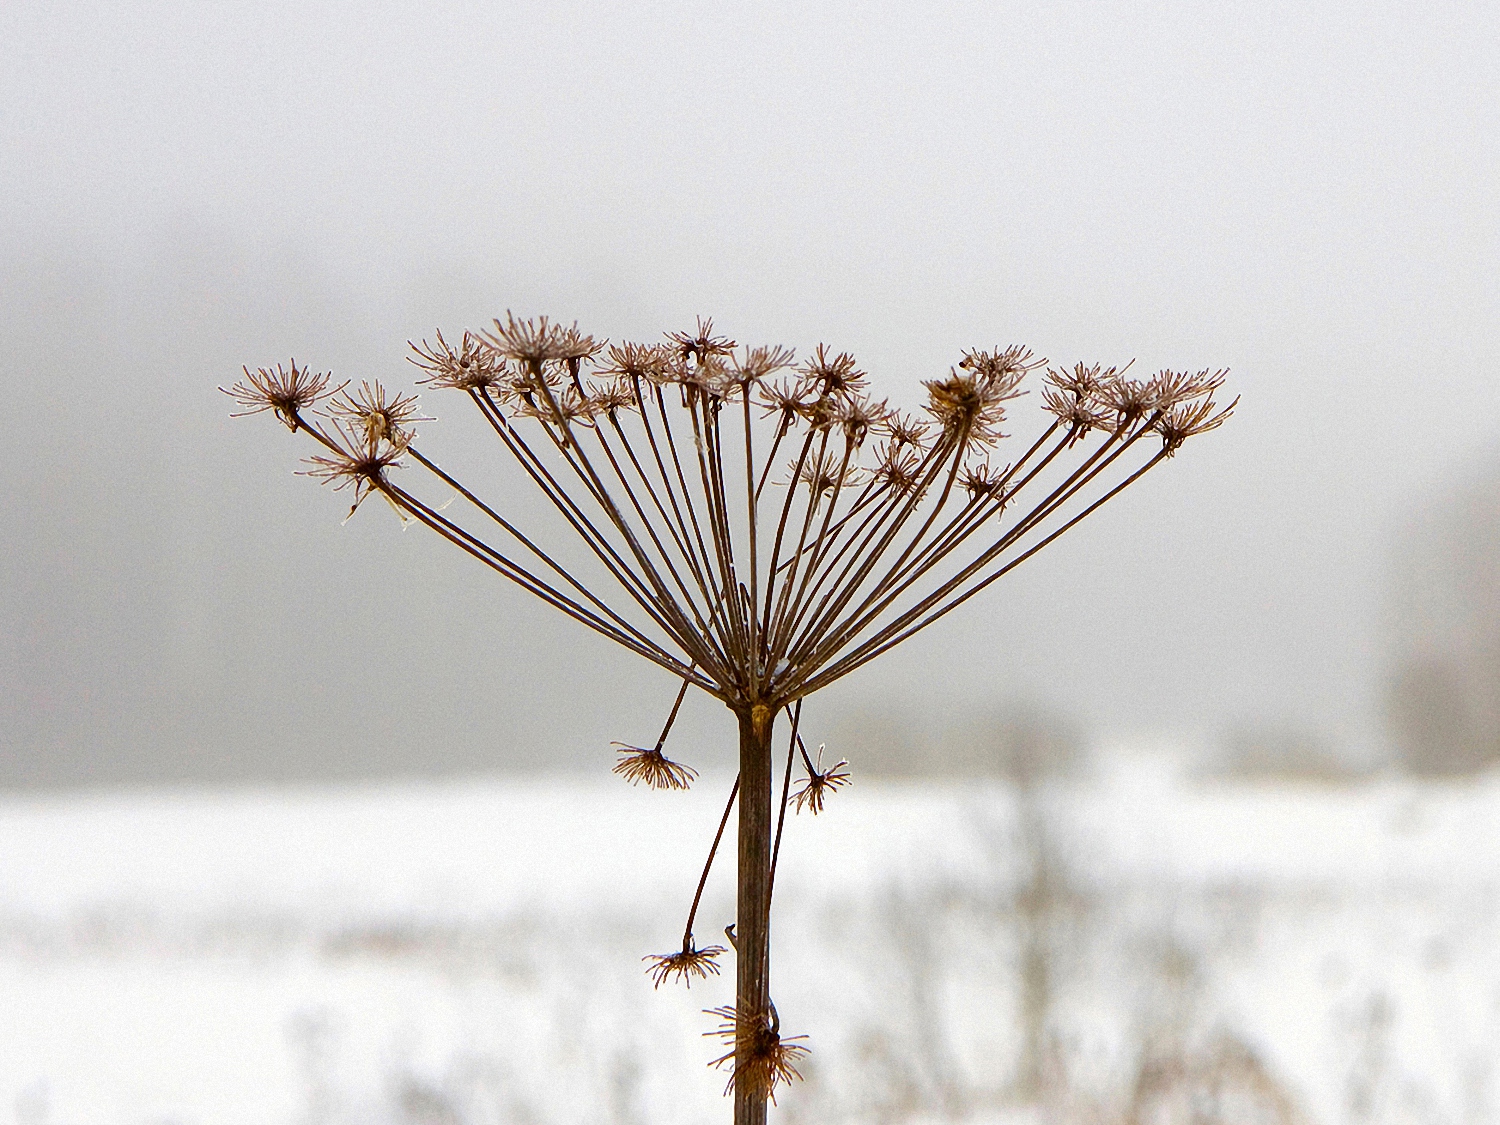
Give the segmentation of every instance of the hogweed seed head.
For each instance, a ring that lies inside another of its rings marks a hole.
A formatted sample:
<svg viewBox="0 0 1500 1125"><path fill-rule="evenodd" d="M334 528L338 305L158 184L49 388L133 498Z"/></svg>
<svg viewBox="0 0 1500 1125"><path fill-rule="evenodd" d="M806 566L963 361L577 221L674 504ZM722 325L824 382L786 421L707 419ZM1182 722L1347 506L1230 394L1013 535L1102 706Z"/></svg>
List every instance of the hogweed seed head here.
<svg viewBox="0 0 1500 1125"><path fill-rule="evenodd" d="M1004 403L1019 393L1015 389L1020 376L1007 372L997 375L975 366L968 369L952 369L947 379L924 381L929 397L927 409L948 437L961 443L993 444L1003 437L999 429L1005 418Z"/></svg>
<svg viewBox="0 0 1500 1125"><path fill-rule="evenodd" d="M328 373L314 373L299 367L293 358L289 370L278 363L274 371L260 367L253 373L243 366L244 379L228 388L220 387L220 391L230 396L245 409L230 415L237 418L271 410L294 433L299 427L299 414L326 396L343 388L342 384L331 392L328 387L331 377Z"/></svg>
<svg viewBox="0 0 1500 1125"><path fill-rule="evenodd" d="M1132 379L1121 372L1101 381L1097 399L1107 409L1113 411L1120 427L1128 426L1156 410L1158 393L1153 381Z"/></svg>
<svg viewBox="0 0 1500 1125"><path fill-rule="evenodd" d="M810 1053L803 1043L807 1036L781 1037L773 1004L768 1012L758 1012L740 1018L735 1007L727 1006L705 1010L705 1014L720 1018L719 1028L703 1034L725 1040L731 1049L707 1065L732 1071L725 1089L726 1095L738 1089L748 1089L776 1104L776 1087L803 1078L796 1065Z"/></svg>
<svg viewBox="0 0 1500 1125"><path fill-rule="evenodd" d="M784 379L775 383L764 382L758 387L764 417L779 416L783 422L789 424L805 414L818 397L814 388L803 379Z"/></svg>
<svg viewBox="0 0 1500 1125"><path fill-rule="evenodd" d="M821 396L836 396L862 393L867 386L868 378L865 372L859 369L853 356L843 352L831 356L826 346L820 343L816 348L811 359L800 369L805 381Z"/></svg>
<svg viewBox="0 0 1500 1125"><path fill-rule="evenodd" d="M690 767L667 759L659 747L647 749L617 742L613 743L621 757L612 768L612 772L618 774L633 784L645 783L650 789L687 790L698 773Z"/></svg>
<svg viewBox="0 0 1500 1125"><path fill-rule="evenodd" d="M401 467L401 459L411 442L411 435L398 432L388 437L370 436L365 430L354 434L341 422L334 420L331 427L319 430L328 453L303 459L310 467L301 473L317 479L324 484L332 484L336 492L352 486L355 490L355 499L349 511L351 517L370 492L379 491L385 494L399 514L401 510L387 491L385 474L389 469Z"/></svg>
<svg viewBox="0 0 1500 1125"><path fill-rule="evenodd" d="M435 348L424 340L421 345L407 341L414 354L408 358L410 362L428 373L426 377L417 381L434 387L472 391L492 388L504 380L508 373L505 360L492 347L470 332L464 331L460 348L456 350L450 346L439 330Z"/></svg>
<svg viewBox="0 0 1500 1125"><path fill-rule="evenodd" d="M847 444L856 448L863 445L871 429L877 426L891 411L885 400L876 400L861 396L851 395L842 399L836 410L836 417Z"/></svg>
<svg viewBox="0 0 1500 1125"><path fill-rule="evenodd" d="M759 383L775 372L789 367L794 358L793 350L781 347L759 347L751 348L747 346L740 355L734 358L730 366L730 378L746 394L749 386Z"/></svg>
<svg viewBox="0 0 1500 1125"><path fill-rule="evenodd" d="M1003 488L1009 469L992 470L988 458L967 463L962 474L961 483L971 500L979 500L994 496Z"/></svg>
<svg viewBox="0 0 1500 1125"><path fill-rule="evenodd" d="M896 446L911 446L919 449L923 447L929 423L915 415L892 411L883 420L883 427L891 443Z"/></svg>
<svg viewBox="0 0 1500 1125"><path fill-rule="evenodd" d="M850 783L852 779L847 769L848 761L842 759L825 770L822 764L824 745L819 744L815 766L803 749L802 755L806 776L793 796L793 804L799 814L805 806L811 814L816 815L822 811L828 794Z"/></svg>
<svg viewBox="0 0 1500 1125"><path fill-rule="evenodd" d="M718 976L721 971L716 959L727 950L715 944L698 950L689 935L680 951L667 955L649 955L641 959L653 963L648 966L647 972L653 979L653 987L658 988L675 976L690 988L694 978L705 979L710 975Z"/></svg>
<svg viewBox="0 0 1500 1125"><path fill-rule="evenodd" d="M520 320L507 310L505 322L494 319L494 333L484 333L486 339L499 355L505 358L535 366L554 360L575 361L589 359L604 347L590 336L580 333L576 325L566 326L550 321L548 317Z"/></svg>
<svg viewBox="0 0 1500 1125"><path fill-rule="evenodd" d="M917 487L919 478L920 458L910 447L897 443L892 439L881 447L877 454L877 463L872 472L876 481L898 495L904 495Z"/></svg>
<svg viewBox="0 0 1500 1125"><path fill-rule="evenodd" d="M382 384L361 381L359 390L352 394L346 389L332 399L328 409L330 415L348 422L355 431L362 434L367 441L398 440L403 437L410 441L410 426L416 422L433 420L417 415L417 397L397 394L389 398Z"/></svg>
<svg viewBox="0 0 1500 1125"><path fill-rule="evenodd" d="M1212 371L1205 369L1194 373L1163 370L1149 379L1149 385L1155 396L1155 408L1164 411L1192 400L1209 396L1222 387L1228 373L1224 370Z"/></svg>
<svg viewBox="0 0 1500 1125"><path fill-rule="evenodd" d="M721 336L713 336L713 319L699 317L695 332L673 332L667 334L667 339L675 344L680 358L701 364L713 358L730 356L737 345L735 340Z"/></svg>
<svg viewBox="0 0 1500 1125"><path fill-rule="evenodd" d="M1163 440L1164 455L1171 457L1186 439L1214 430L1224 423L1232 414L1239 401L1238 396L1228 407L1218 410L1212 396L1197 401L1180 403L1163 412L1153 425Z"/></svg>
<svg viewBox="0 0 1500 1125"><path fill-rule="evenodd" d="M614 773L656 789L685 789L698 775L661 752L689 686L726 702L740 717L742 760L763 780L772 717L787 711L793 724L778 817L771 817L769 783L730 791L677 953L646 957L654 983L716 976L722 947L695 948L693 921L736 798L742 803L740 854L772 857L739 901L740 1002L714 1011L733 1050L713 1062L734 1067L729 1086L771 1098L807 1049L783 1037L766 990L770 901L787 805L817 815L830 794L850 782L846 762L813 762L796 732L804 701L966 603L1196 436L1220 427L1236 408L1215 405L1225 371L1162 371L1144 380L1095 364L1047 370L1039 402L1040 435L1006 459L995 454L1005 429L1025 422L1024 382L1043 362L1021 347L967 350L946 376L925 381L926 409L902 414L866 394L867 377L850 354L821 345L796 369L789 348L739 346L705 320L660 342L608 344L544 317L522 320L509 313L489 331L412 347L426 385L466 391L495 438L575 540L567 554L517 526L511 513L471 492L413 447L416 400L367 382L352 392L300 367L258 369L227 390L245 414L268 412L321 444L306 474L356 494L351 513L371 491L565 614L668 671L682 685L661 737L652 750L620 743ZM465 506L453 514L386 478L408 458ZM806 774L792 795L792 749L801 749ZM331 394L338 397L318 422L303 414ZM780 488L764 489L782 464L791 467Z"/></svg>
<svg viewBox="0 0 1500 1125"><path fill-rule="evenodd" d="M671 361L666 349L660 345L651 345L627 342L619 345L610 345L607 354L607 361L597 372L604 376L616 376L624 380L642 380L655 383L662 381L663 368Z"/></svg>
<svg viewBox="0 0 1500 1125"><path fill-rule="evenodd" d="M797 482L807 485L815 498L820 498L836 489L847 487L857 482L859 475L859 469L846 463L845 459L831 452L814 455L804 460L799 469L794 463L791 467L797 470Z"/></svg>

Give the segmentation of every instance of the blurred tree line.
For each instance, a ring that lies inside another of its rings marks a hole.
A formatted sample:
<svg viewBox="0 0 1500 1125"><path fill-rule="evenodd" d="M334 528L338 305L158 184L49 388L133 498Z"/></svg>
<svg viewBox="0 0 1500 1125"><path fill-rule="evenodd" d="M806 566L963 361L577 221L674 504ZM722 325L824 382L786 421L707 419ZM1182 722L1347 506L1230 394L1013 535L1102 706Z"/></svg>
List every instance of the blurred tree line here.
<svg viewBox="0 0 1500 1125"><path fill-rule="evenodd" d="M1386 694L1386 717L1403 764L1412 772L1429 775L1460 775L1500 763L1500 459L1493 459L1485 469L1417 515L1398 546L1393 584L1392 613L1393 657Z"/></svg>

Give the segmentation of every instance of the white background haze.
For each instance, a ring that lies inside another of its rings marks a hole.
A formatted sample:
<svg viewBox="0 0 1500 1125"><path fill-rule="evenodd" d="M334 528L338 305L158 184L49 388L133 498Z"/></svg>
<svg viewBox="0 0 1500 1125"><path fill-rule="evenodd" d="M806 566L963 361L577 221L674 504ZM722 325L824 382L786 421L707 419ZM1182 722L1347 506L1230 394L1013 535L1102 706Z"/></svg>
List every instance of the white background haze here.
<svg viewBox="0 0 1500 1125"><path fill-rule="evenodd" d="M8 437L0 520L0 781L321 776L603 761L607 740L651 738L674 685L373 506L341 528L345 504L292 472L307 449L265 420L231 421L218 385L291 356L341 377L412 382L405 342L503 314L549 314L613 339L650 338L707 314L738 340L852 350L882 392L908 404L967 347L1022 342L1054 360L1231 369L1238 414L973 605L828 694L819 722L890 697L922 713L1034 700L1103 730L1211 731L1244 720L1303 724L1363 754L1379 754L1383 583L1406 512L1495 452L1500 311L1500 10L1490 3L767 4L298 4L14 3L0 7L0 358ZM477 457L461 401L430 395L426 448ZM726 748L734 727L702 701L687 729Z"/></svg>

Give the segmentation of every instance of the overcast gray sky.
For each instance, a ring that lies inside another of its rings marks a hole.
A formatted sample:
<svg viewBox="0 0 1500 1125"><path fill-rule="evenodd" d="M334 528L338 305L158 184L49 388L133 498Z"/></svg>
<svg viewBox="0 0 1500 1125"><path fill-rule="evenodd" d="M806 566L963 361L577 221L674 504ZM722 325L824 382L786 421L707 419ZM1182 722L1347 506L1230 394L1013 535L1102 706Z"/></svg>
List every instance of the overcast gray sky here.
<svg viewBox="0 0 1500 1125"><path fill-rule="evenodd" d="M1232 369L1238 416L1003 583L979 604L829 693L824 716L895 697L938 711L1028 698L1072 711L1102 731L1211 729L1246 719L1308 723L1356 745L1374 738L1383 665L1382 587L1402 515L1496 452L1499 426L1500 10L1493 4L1292 3L656 4L36 3L0 8L0 374L8 399L0 611L0 776L274 775L496 765L649 737L673 686L376 510L341 526L341 501L291 473L304 449L274 426L229 421L216 385L290 355L341 375L406 381L404 341L504 312L548 313L612 338L651 337L708 313L739 340L852 350L883 392L905 402L969 346L1022 341L1053 360ZM705 701L688 723L727 744L732 731ZM459 404L436 402L426 444L440 448Z"/></svg>

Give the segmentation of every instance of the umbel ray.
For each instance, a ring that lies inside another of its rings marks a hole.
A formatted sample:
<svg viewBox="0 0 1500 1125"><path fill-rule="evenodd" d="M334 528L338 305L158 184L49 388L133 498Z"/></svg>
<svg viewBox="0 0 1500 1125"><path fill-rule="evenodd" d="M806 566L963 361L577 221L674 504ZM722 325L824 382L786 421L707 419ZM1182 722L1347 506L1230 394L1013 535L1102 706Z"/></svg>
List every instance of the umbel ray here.
<svg viewBox="0 0 1500 1125"><path fill-rule="evenodd" d="M830 792L849 781L844 762L825 767L808 754L799 732L802 701L958 608L1174 454L1187 439L1221 426L1234 407L1215 404L1224 371L1162 372L1143 378L1095 364L1053 369L1020 347L968 351L947 374L924 382L926 405L906 413L872 397L853 357L819 346L799 365L784 347L739 347L705 322L653 344L607 344L546 318L520 320L509 315L488 331L412 346L422 384L468 397L494 438L555 514L547 539L451 476L417 446L417 399L374 383L340 384L296 365L257 369L227 390L245 414L268 412L316 445L304 472L352 495L351 513L373 494L565 614L658 665L682 681L672 716L693 686L721 700L737 716L740 766L696 893L680 951L647 958L656 983L717 975L724 947L696 944L693 925L701 889L737 802L736 1002L716 1010L738 1125L757 1123L806 1048L783 1034L768 987L770 906L786 806L817 813ZM687 788L696 774L663 754L671 717L655 747L620 746L615 772L658 789ZM1030 377L1040 382L1030 438L1003 433ZM774 791L772 735L778 716L789 726L778 802ZM804 778L791 791L798 756Z"/></svg>

